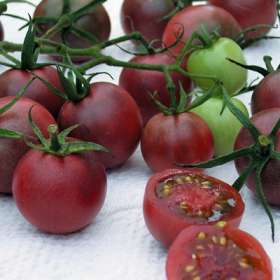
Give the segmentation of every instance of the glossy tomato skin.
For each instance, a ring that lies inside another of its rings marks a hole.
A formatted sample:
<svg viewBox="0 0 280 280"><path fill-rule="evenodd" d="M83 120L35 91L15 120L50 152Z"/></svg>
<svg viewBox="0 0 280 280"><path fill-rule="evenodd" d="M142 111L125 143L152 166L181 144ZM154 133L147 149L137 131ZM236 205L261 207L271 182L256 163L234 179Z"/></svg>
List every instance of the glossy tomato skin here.
<svg viewBox="0 0 280 280"><path fill-rule="evenodd" d="M34 106L32 110L32 117L34 121L41 130L45 137L49 136L47 130L49 124L55 124L55 121L51 114L42 106L33 100L23 97L9 110L0 116L0 128L3 128L17 131L23 133L27 136L31 136L35 137L28 122L28 114L31 107ZM12 190L12 178L15 167L20 159L29 149L23 141L19 140L8 139L0 138L0 161L6 164L0 164L0 192L2 193L11 194ZM15 97L4 97L0 99L0 108L10 102Z"/></svg>
<svg viewBox="0 0 280 280"><path fill-rule="evenodd" d="M176 163L195 163L208 160L213 157L214 151L213 136L207 124L197 115L193 113L185 113L168 116L161 113L156 115L148 122L143 131L141 142L141 148L142 154L148 166L155 172L170 168L177 168Z"/></svg>
<svg viewBox="0 0 280 280"><path fill-rule="evenodd" d="M222 98L216 97L212 97L205 102L201 105L192 110L194 112L204 119L213 133L215 148L215 155L220 156L231 153L233 151L236 138L242 126L238 119L233 115L227 107L223 109L224 103ZM248 117L249 117L248 111L245 105L239 100L235 98L230 99L234 105L240 110Z"/></svg>
<svg viewBox="0 0 280 280"><path fill-rule="evenodd" d="M2 23L0 21L0 40L1 42L4 38L4 32Z"/></svg>
<svg viewBox="0 0 280 280"><path fill-rule="evenodd" d="M266 198L269 203L276 206L280 206L280 181L279 177L280 171L280 162L276 160L270 160L263 170L261 178L262 178L263 189ZM280 117L280 108L273 108L266 110L262 111L254 115L251 120L253 123L262 134L267 135L272 131L272 129ZM235 145L235 150L241 149L253 144L254 143L251 135L246 129L242 128L236 140ZM246 157L244 157L239 159L235 160L235 164L238 172L240 175L248 165L250 160ZM247 182L247 186L253 191L255 191L255 174L249 176ZM280 150L280 132L278 131L276 139L275 148L279 153Z"/></svg>
<svg viewBox="0 0 280 280"><path fill-rule="evenodd" d="M106 176L104 168L101 164L88 159L82 155L74 154L63 157L46 154L40 151L30 150L19 162L14 174L13 183L13 192L17 207L26 219L32 224L43 231L56 234L65 234L74 232L81 229L90 224L100 210L104 202L106 191Z"/></svg>
<svg viewBox="0 0 280 280"><path fill-rule="evenodd" d="M91 85L90 92L88 96L79 102L66 102L63 106L59 114L58 121L62 128L66 128L75 124L81 124L71 135L76 138L94 142L102 145L108 149L110 153L95 153L96 160L101 161L106 168L113 168L125 163L135 150L141 137L142 127L142 121L140 112L133 98L122 88L110 83L100 82Z"/></svg>
<svg viewBox="0 0 280 280"><path fill-rule="evenodd" d="M106 10L103 5L97 5L93 10L86 15L82 17L75 23L75 27L88 32L92 34L98 41L105 41L109 38L111 29L111 25L109 16ZM52 17L59 18L62 13L63 1L57 0L43 0L37 7L34 13L34 17ZM91 46L92 44L86 39L81 38L71 33L66 35L66 44L73 48L86 48ZM91 0L70 0L71 12L76 11L83 7L91 2ZM40 33L46 32L52 25L48 24L39 24ZM50 38L53 40L61 43L61 34L59 33ZM80 57L75 59L76 62L81 62L86 59Z"/></svg>
<svg viewBox="0 0 280 280"><path fill-rule="evenodd" d="M64 99L54 94L43 82L38 79L35 79L25 92L24 96L36 101L45 107L50 112L51 112L55 118L64 102ZM11 96L15 96L21 88L27 84L33 77L32 73L24 70L15 69L11 69L6 71L0 75L0 82L1 86L0 93L0 97ZM41 68L32 70L34 74L35 74L50 83L55 87L63 91L60 83L57 71L51 67L45 67Z"/></svg>
<svg viewBox="0 0 280 280"><path fill-rule="evenodd" d="M209 47L206 47L202 49L199 49L193 52L188 59L187 69L190 73L195 74L205 75L217 77L222 82L228 93L232 95L240 91L245 85L247 81L247 70L240 67L234 64L226 59L230 58L242 64L246 64L246 62L242 49L232 40L228 38L219 38L214 44ZM209 79L204 79L194 78L195 83L204 90L207 91L213 86L214 82Z"/></svg>
<svg viewBox="0 0 280 280"><path fill-rule="evenodd" d="M267 25L274 25L277 17L277 1L273 0L226 0L228 1L220 0L209 0L210 3L226 10L233 15L235 19L236 19L243 29L262 24ZM265 35L269 30L268 28L260 30L259 32L253 32L248 34L247 38L252 38L258 36Z"/></svg>
<svg viewBox="0 0 280 280"><path fill-rule="evenodd" d="M167 280L172 280L195 279L191 276L198 276L198 279L233 279L246 280L250 279L259 280L272 280L272 265L269 257L260 243L254 237L239 229L228 226L221 228L217 226L193 226L182 231L169 249L166 267Z"/></svg>
<svg viewBox="0 0 280 280"><path fill-rule="evenodd" d="M241 28L233 16L223 9L219 8L215 6L207 5L198 5L194 6L189 6L184 9L176 14L169 22L166 27L163 36L163 41L165 45L170 46L176 42L176 35L183 33L181 41L185 43L178 43L176 47L173 49L176 54L179 52L191 36L193 32L198 31L202 24L206 27L209 32L214 32L212 31L218 30L221 36L230 38L235 39L240 32L241 32Z"/></svg>
<svg viewBox="0 0 280 280"><path fill-rule="evenodd" d="M144 0L125 0L122 5L121 14L121 21L124 31L128 34L135 31L139 32L149 41L156 40L154 39L160 40L166 25L169 19L163 20L163 17L167 15L175 9L175 6L172 0L160 0L156 1Z"/></svg>
<svg viewBox="0 0 280 280"><path fill-rule="evenodd" d="M235 227L239 226L244 210L244 204L241 197L238 192L229 185L215 178L202 174L200 170L174 169L170 169L157 173L150 178L147 184L144 199L143 208L145 221L148 228L152 235L166 247L169 247L182 230L193 225L215 224L221 219L225 220L231 225ZM198 216L192 217L184 215L174 208L174 204L181 203L184 199L188 200L188 208L194 202L197 209L204 209L208 207L213 207L216 202L212 193L206 188L211 185L213 189L219 193L224 193L229 198L235 201L235 205L230 207L230 211L226 216L225 214L211 221ZM172 178L176 178L176 176L185 176L183 177L177 177L178 182L177 187L174 187L173 192L168 192L165 197L158 196L158 185L163 182L171 182ZM204 183L202 190L192 179ZM188 178L188 182L184 180ZM184 185L187 187L184 190Z"/></svg>
<svg viewBox="0 0 280 280"><path fill-rule="evenodd" d="M120 86L127 90L134 99L139 107L142 115L144 126L148 121L148 120L158 113L160 112L157 107L149 95L157 92L159 100L166 106L170 106L170 99L168 91L166 87L166 80L164 75L162 72L154 71L140 70L134 69L124 68L120 76L119 83ZM171 55L166 53L152 55L140 56L133 58L130 62L134 63L149 64L160 64L169 65L175 63L175 59ZM181 74L176 72L172 72L172 78L176 86L176 94L179 94L180 82L187 93L191 90L191 84L190 80Z"/></svg>
<svg viewBox="0 0 280 280"><path fill-rule="evenodd" d="M253 93L251 103L251 109L253 114L255 114L263 110L264 110L276 107L280 107L279 83L280 81L280 72L276 71L267 75L260 83L256 88Z"/></svg>

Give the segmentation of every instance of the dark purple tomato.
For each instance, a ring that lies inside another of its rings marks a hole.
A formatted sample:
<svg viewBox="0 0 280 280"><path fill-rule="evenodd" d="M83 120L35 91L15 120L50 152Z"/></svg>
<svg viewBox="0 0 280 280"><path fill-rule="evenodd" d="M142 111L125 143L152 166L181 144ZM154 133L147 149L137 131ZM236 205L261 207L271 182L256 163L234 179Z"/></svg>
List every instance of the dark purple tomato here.
<svg viewBox="0 0 280 280"><path fill-rule="evenodd" d="M25 92L24 96L36 101L45 107L56 117L61 107L64 102L64 99L54 94L43 82L38 79L35 79ZM0 75L0 82L1 86L0 91L0 97L11 96L15 96L21 88L27 84L33 77L32 73L28 71L15 69L11 69L6 71ZM37 69L31 71L35 74L48 82L58 89L62 90L57 72L54 68L50 67L44 67Z"/></svg>
<svg viewBox="0 0 280 280"><path fill-rule="evenodd" d="M3 128L17 131L23 133L27 136L35 136L28 122L28 114L31 107L34 106L32 112L32 117L34 121L41 130L45 137L47 137L48 133L47 129L49 124L55 124L55 121L51 114L40 104L30 99L24 97L19 100L16 103L13 107L0 116L0 128ZM15 167L20 159L29 149L22 140L17 140L0 138L0 160L2 164L0 164L0 192L10 194L12 187L12 178ZM14 97L4 97L0 99L0 108L10 102Z"/></svg>
<svg viewBox="0 0 280 280"><path fill-rule="evenodd" d="M280 161L271 159L267 164L263 170L261 177L265 196L268 202L273 205L280 206ZM264 135L269 135L275 125L280 117L280 108L274 108L262 111L254 115L251 120L260 132ZM251 135L247 129L242 128L236 140L235 145L235 150L247 147L253 144L254 142ZM238 173L241 174L249 164L250 160L248 157L243 157L236 160L235 163ZM253 191L255 191L256 184L255 181L255 174L251 174L248 178L247 182L247 186ZM280 149L280 131L278 131L275 144L275 148L279 153Z"/></svg>
<svg viewBox="0 0 280 280"><path fill-rule="evenodd" d="M170 46L174 44L181 33L184 33L180 41L174 49L175 54L179 52L191 36L193 32L198 31L203 24L209 32L218 31L221 36L230 38L235 39L240 32L241 32L241 28L238 23L231 14L224 10L218 7L209 5L199 5L195 6L189 6L185 8L179 12L170 20L165 29L163 36L163 41L165 45Z"/></svg>
<svg viewBox="0 0 280 280"><path fill-rule="evenodd" d="M95 153L95 158L99 161L103 163L106 168L111 168L116 167L125 163L135 150L141 137L142 127L142 121L139 109L132 97L122 88L110 83L101 82L92 84L89 95L79 102L66 102L63 106L59 114L58 121L62 128L66 128L79 123L81 125L70 135L76 138L97 143L102 145L108 149L109 153Z"/></svg>
<svg viewBox="0 0 280 280"><path fill-rule="evenodd" d="M79 30L88 32L98 41L105 41L109 38L111 29L110 19L108 14L106 10L103 5L97 5L94 9L84 16L81 17L73 26ZM34 13L34 17L48 17L59 18L62 13L63 1L59 0L43 0L37 7ZM76 35L72 33L65 35L65 40L67 45L73 48L85 48L89 47L94 44L87 39L86 39ZM93 1L89 0L70 0L70 4L71 12L76 11ZM41 34L46 32L46 31L53 26L50 24L39 24L38 26ZM61 42L61 33L59 33L50 38L55 41ZM80 61L85 60L85 58L76 58L76 61Z"/></svg>
<svg viewBox="0 0 280 280"><path fill-rule="evenodd" d="M264 25L274 25L277 17L277 1L275 0L225 0L209 0L210 3L226 10L233 15L243 29L249 28L254 26L263 24ZM249 33L247 37L250 38L263 35L268 32L271 28L262 28L259 32L255 32Z"/></svg>
<svg viewBox="0 0 280 280"><path fill-rule="evenodd" d="M41 151L33 150L29 150L19 162L14 173L13 182L13 192L17 207L26 219L32 224L43 231L56 234L64 234L74 232L83 228L91 223L102 207L105 198L106 190L106 176L104 168L101 164L88 159L82 155L74 154L63 157L47 154Z"/></svg>
<svg viewBox="0 0 280 280"><path fill-rule="evenodd" d="M197 163L202 161L206 161L212 158L214 153L214 146L212 133L204 120L194 113L187 112L176 115L165 115L161 113L156 115L148 122L143 131L141 142L141 146L142 154L148 166L155 172L170 168L176 168L178 163Z"/></svg>
<svg viewBox="0 0 280 280"><path fill-rule="evenodd" d="M124 0L121 11L121 20L123 28L126 34L135 31L141 32L144 37L149 41L156 40L154 39L161 40L163 32L167 23L168 23L168 19L163 20L163 17L167 15L175 9L174 1L170 0L158 0L154 1L148 0Z"/></svg>
<svg viewBox="0 0 280 280"><path fill-rule="evenodd" d="M170 104L170 97L166 85L166 81L165 76L162 72L156 71L140 70L134 69L124 68L120 76L119 85L127 90L134 99L138 105L140 109L142 116L144 124L145 125L149 119L159 112L159 110L150 96L153 93L157 92L158 98L164 105L169 106ZM175 63L175 59L170 55L166 53L161 54L141 56L133 58L130 62L134 63L149 64L163 64L167 65ZM180 73L174 72L173 71L172 76L173 80L176 86L176 94L180 93L179 92L180 84L181 83L185 91L189 92L191 85L191 81Z"/></svg>
<svg viewBox="0 0 280 280"><path fill-rule="evenodd" d="M280 107L280 94L279 90L280 76L280 72L276 71L271 73L264 78L256 88L252 96L251 105L252 113L254 114L260 111L276 107Z"/></svg>

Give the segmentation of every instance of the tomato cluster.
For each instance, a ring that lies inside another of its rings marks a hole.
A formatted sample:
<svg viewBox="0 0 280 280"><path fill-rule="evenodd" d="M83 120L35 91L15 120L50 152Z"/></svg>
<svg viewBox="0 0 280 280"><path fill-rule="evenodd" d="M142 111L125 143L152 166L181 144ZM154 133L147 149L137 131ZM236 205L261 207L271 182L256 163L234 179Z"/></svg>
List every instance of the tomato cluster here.
<svg viewBox="0 0 280 280"><path fill-rule="evenodd" d="M247 0L241 1L226 1L210 0L205 4L193 5L194 1L172 0L123 0L121 14L121 22L126 35L109 40L111 25L109 16L101 1L79 0L60 1L56 0L42 0L35 10L32 20L27 22L28 30L23 44L15 44L3 41L2 53L9 62L2 63L10 68L0 75L0 160L6 164L0 164L0 193L12 194L21 213L31 224L43 231L55 234L68 234L82 229L90 224L102 208L106 195L107 184L106 170L119 168L132 156L139 144L144 161L154 174L147 183L143 204L144 219L151 234L168 249L166 272L168 280L237 279L272 280L272 270L269 258L259 242L238 228L244 212L245 205L239 190L245 182L252 191L256 193L273 223L268 203L280 207L279 177L280 143L280 100L278 93L279 67L275 70L271 64L271 58L265 57L267 69L247 64L242 47L264 37L276 20L276 1ZM202 168L212 167L233 159L240 176L232 186L206 174ZM253 115L250 121L247 108L236 96L252 88L247 86L248 70L254 70L264 75L264 79L253 88L251 107ZM107 82L91 82L98 73L95 66L103 64L122 67L118 85ZM130 40L135 52L129 61L123 61L103 52L106 48ZM45 63L38 62L39 54L50 54L49 61ZM21 61L12 57L11 51L22 51ZM0 24L0 40L3 32Z"/></svg>

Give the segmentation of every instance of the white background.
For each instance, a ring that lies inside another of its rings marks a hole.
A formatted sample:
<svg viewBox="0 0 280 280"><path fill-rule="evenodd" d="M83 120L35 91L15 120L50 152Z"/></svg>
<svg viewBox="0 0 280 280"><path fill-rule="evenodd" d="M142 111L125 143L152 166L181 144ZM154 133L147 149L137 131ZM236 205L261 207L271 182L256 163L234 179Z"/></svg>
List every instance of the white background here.
<svg viewBox="0 0 280 280"><path fill-rule="evenodd" d="M151 173L144 164L139 148L132 158L121 168L108 173L108 193L104 207L93 224L81 232L66 236L57 236L41 233L25 221L17 210L11 197L0 196L0 279L7 280L97 280L165 280L165 269L166 251L154 240L145 227L142 212L142 201L146 182ZM277 237L276 242L272 243L270 236L270 226L267 218L259 204L245 188L241 193L246 202L246 211L241 228L249 232L260 240L272 259L274 270L274 279L280 279L279 236L280 222L280 212L274 209ZM247 63L262 64L262 55L272 55L275 63L280 62L279 57L280 41L267 41L257 44L246 51ZM122 34L119 17L121 0L109 0L106 5L112 19L112 38ZM6 41L21 42L25 34L17 31L19 26L14 19L6 18L0 18L4 25ZM232 163L207 172L232 184L237 175ZM26 17L28 12L32 14L32 8L24 5L11 5L10 12L16 13ZM113 49L108 53L123 59L128 59L128 56L117 49ZM120 69L110 67L110 71L117 84ZM241 98L248 104L249 96ZM108 67L102 66L97 69L104 71ZM101 80L108 80L107 76L97 78ZM255 76L251 74L250 81ZM39 2L34 0L34 4Z"/></svg>

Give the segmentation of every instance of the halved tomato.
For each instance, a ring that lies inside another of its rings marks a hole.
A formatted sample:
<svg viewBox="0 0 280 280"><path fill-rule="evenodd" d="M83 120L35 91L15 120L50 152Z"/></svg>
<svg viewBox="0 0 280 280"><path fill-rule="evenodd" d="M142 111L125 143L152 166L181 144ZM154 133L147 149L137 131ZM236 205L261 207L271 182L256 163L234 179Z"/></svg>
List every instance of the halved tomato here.
<svg viewBox="0 0 280 280"><path fill-rule="evenodd" d="M225 225L227 223L221 222L214 226L194 226L182 231L169 250L166 267L167 277L168 280L258 280L272 280L272 268L270 259L260 243L253 237L244 231Z"/></svg>
<svg viewBox="0 0 280 280"><path fill-rule="evenodd" d="M240 195L233 187L215 178L205 175L199 170L170 169L154 175L150 179L147 185L144 200L144 216L146 224L152 235L165 246L168 247L175 239L180 232L187 227L194 225L215 224L219 221L226 221L231 225L235 227L239 226L244 210L244 204Z"/></svg>

